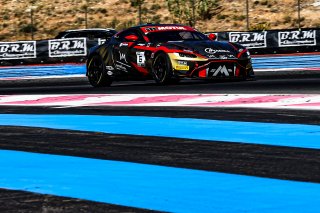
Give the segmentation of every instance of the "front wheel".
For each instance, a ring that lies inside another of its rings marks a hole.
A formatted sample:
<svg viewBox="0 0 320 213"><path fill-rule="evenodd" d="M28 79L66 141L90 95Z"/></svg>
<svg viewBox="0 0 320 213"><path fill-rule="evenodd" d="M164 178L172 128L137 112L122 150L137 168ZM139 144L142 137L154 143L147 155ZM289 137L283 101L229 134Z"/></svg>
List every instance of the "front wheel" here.
<svg viewBox="0 0 320 213"><path fill-rule="evenodd" d="M152 74L154 79L157 84L161 84L161 85L165 84L172 83L174 82L175 78L173 78L173 72L171 62L167 54L163 53L159 53L155 58L152 65Z"/></svg>
<svg viewBox="0 0 320 213"><path fill-rule="evenodd" d="M110 86L112 82L112 81L111 77L106 74L105 65L100 55L93 55L95 56L91 57L87 66L87 76L90 84L95 87L101 87Z"/></svg>

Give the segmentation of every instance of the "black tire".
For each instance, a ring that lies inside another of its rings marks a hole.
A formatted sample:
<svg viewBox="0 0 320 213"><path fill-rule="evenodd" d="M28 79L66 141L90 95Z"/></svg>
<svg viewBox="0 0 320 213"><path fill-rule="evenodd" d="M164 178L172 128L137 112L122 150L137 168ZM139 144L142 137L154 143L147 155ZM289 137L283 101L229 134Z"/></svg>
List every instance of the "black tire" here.
<svg viewBox="0 0 320 213"><path fill-rule="evenodd" d="M95 87L103 87L110 86L112 82L112 78L106 74L105 65L100 55L94 55L94 56L90 58L87 67L88 71L87 72L87 76L90 84Z"/></svg>
<svg viewBox="0 0 320 213"><path fill-rule="evenodd" d="M251 69L247 71L248 70L243 70L242 79L243 80L245 81L250 80L254 80L255 78L254 72L252 66Z"/></svg>
<svg viewBox="0 0 320 213"><path fill-rule="evenodd" d="M172 65L170 60L167 54L163 53L159 53L155 58L152 64L152 72L153 78L157 84L164 85L162 84L167 84L176 82L180 82L178 78L174 78L173 75Z"/></svg>

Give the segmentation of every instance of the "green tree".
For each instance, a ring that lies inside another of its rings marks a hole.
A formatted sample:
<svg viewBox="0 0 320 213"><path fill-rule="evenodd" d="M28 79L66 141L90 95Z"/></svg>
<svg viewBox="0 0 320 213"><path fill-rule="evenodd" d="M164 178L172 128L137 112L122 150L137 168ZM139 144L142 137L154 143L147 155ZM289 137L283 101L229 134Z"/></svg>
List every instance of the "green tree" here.
<svg viewBox="0 0 320 213"><path fill-rule="evenodd" d="M130 0L131 6L134 7L138 8L138 12L139 24L142 24L142 6L144 2L144 0Z"/></svg>
<svg viewBox="0 0 320 213"><path fill-rule="evenodd" d="M38 30L34 25L28 24L23 26L22 26L20 30L20 32L26 33L30 33L35 32Z"/></svg>
<svg viewBox="0 0 320 213"><path fill-rule="evenodd" d="M197 13L198 15L201 20L207 20L212 18L213 12L217 7L218 9L219 3L218 5L218 0L198 0L197 5Z"/></svg>
<svg viewBox="0 0 320 213"><path fill-rule="evenodd" d="M192 12L192 3L195 1L193 0L166 0L170 13L172 14L174 18L174 22L178 21L179 23L183 23L190 22L192 18L191 16ZM188 23L191 25L192 25L192 23Z"/></svg>
<svg viewBox="0 0 320 213"><path fill-rule="evenodd" d="M197 19L204 20L211 19L213 14L213 12L219 5L219 0L166 0L168 7L168 8L170 12L174 17L178 22L188 24L192 26L195 26L196 22Z"/></svg>

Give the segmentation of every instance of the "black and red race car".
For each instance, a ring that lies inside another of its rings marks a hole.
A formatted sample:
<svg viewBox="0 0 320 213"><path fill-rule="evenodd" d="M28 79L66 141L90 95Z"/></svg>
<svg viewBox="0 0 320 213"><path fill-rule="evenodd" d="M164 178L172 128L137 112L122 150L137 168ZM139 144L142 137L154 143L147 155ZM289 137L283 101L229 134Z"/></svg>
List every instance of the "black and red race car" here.
<svg viewBox="0 0 320 213"><path fill-rule="evenodd" d="M215 34L207 36L188 26L172 24L148 24L132 27L127 29L114 35L107 43L90 49L87 61L87 76L90 84L96 87L108 86L115 80L121 80L130 79L138 80L153 78L159 84L164 84L172 82L177 82L183 78L213 79L220 78L227 78L246 79L254 77L249 51L244 47L235 43L215 41Z"/></svg>

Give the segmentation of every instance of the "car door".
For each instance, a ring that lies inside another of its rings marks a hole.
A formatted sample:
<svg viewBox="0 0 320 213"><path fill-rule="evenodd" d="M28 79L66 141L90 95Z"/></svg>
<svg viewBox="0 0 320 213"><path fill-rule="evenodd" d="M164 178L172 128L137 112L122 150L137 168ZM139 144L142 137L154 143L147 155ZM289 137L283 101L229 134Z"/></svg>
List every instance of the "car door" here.
<svg viewBox="0 0 320 213"><path fill-rule="evenodd" d="M130 30L127 30L122 32L117 36L117 40L118 42L114 44L113 49L113 53L115 61L115 65L116 69L124 72L128 72L132 71L132 65L130 64L129 47L133 43L132 41L128 41L126 38L132 34L134 33Z"/></svg>
<svg viewBox="0 0 320 213"><path fill-rule="evenodd" d="M122 71L127 72L132 75L141 74L141 70L140 67L144 67L145 60L144 53L140 51L137 51L136 46L145 45L145 41L142 36L137 30L133 29L129 30L127 30L123 32L118 35L118 43L114 45L113 50L114 48L114 51L115 65L117 69Z"/></svg>

